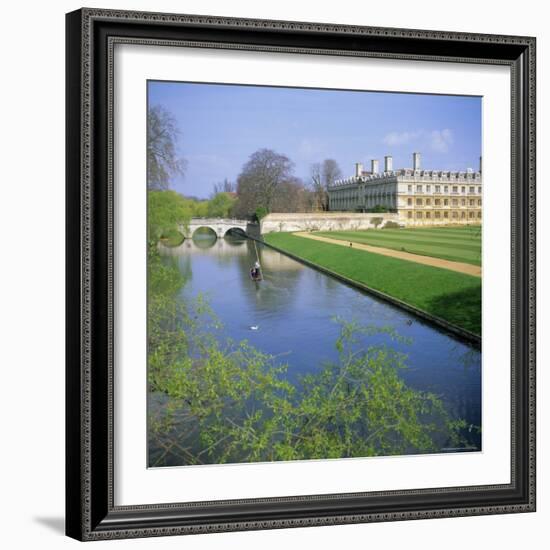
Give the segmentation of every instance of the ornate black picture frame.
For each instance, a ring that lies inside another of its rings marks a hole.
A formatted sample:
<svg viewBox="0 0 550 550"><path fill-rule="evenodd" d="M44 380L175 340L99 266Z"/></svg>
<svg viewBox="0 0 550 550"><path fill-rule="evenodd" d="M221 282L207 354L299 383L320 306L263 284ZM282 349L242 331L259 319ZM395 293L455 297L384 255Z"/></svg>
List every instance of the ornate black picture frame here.
<svg viewBox="0 0 550 550"><path fill-rule="evenodd" d="M535 38L504 36L185 15L83 9L67 14L66 57L67 70L66 195L67 214L66 333L66 534L80 540L90 540L310 526L535 511ZM511 70L512 287L511 291L512 319L511 346L511 484L502 485L271 498L189 503L181 494L182 503L151 503L122 507L115 507L113 493L113 398L113 349L116 339L113 324L113 217L113 44L178 45L280 52L507 65Z"/></svg>

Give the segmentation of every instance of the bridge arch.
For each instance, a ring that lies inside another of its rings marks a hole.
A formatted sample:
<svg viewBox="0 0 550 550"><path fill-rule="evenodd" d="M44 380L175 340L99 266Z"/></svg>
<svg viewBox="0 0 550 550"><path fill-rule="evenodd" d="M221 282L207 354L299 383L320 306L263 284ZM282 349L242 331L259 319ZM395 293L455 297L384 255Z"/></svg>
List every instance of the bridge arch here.
<svg viewBox="0 0 550 550"><path fill-rule="evenodd" d="M246 237L247 235L245 230L240 227L231 227L227 229L226 229L224 233L224 237L233 233L234 234L240 237Z"/></svg>
<svg viewBox="0 0 550 550"><path fill-rule="evenodd" d="M218 233L215 228L212 227L208 225L203 225L201 226L193 227L189 232L189 238L193 238L198 235L202 234L217 237L219 236Z"/></svg>
<svg viewBox="0 0 550 550"><path fill-rule="evenodd" d="M203 228L209 229L219 238L223 238L229 231L240 231L244 237L246 233L248 221L246 220L215 218L192 218L185 227L181 226L180 229L184 233L186 238L192 238L196 231Z"/></svg>

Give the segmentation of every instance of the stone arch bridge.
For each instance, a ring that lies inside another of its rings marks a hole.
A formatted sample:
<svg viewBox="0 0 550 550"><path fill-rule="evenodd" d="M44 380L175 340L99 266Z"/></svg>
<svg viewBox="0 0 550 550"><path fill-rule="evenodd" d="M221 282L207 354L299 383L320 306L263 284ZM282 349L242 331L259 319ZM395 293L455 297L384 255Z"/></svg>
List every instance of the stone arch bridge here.
<svg viewBox="0 0 550 550"><path fill-rule="evenodd" d="M187 238L192 238L196 230L200 228L207 228L213 231L218 238L223 238L230 230L236 230L246 235L248 222L247 220L232 219L226 218L192 218L187 227L180 225L179 228L180 232Z"/></svg>

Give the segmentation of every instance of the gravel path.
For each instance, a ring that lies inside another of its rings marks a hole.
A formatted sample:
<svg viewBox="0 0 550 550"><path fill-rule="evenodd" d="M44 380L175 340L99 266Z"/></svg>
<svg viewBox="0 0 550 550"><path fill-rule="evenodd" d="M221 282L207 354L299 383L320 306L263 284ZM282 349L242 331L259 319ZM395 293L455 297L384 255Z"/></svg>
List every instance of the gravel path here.
<svg viewBox="0 0 550 550"><path fill-rule="evenodd" d="M481 267L465 263L446 260L428 256L420 255L402 251L357 243L353 242L352 248L395 258L458 272L473 276L481 277ZM306 232L296 232L294 235L305 238L342 246L350 247L350 242L311 234Z"/></svg>

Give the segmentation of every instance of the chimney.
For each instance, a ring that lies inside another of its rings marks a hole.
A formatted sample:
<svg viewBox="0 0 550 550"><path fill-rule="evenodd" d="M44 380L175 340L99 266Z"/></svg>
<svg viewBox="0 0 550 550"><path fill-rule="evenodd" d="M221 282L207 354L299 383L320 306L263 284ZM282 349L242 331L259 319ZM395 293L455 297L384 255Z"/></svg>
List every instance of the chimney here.
<svg viewBox="0 0 550 550"><path fill-rule="evenodd" d="M360 177L362 175L363 169L363 164L361 163L356 163L355 166L355 173L356 177Z"/></svg>
<svg viewBox="0 0 550 550"><path fill-rule="evenodd" d="M418 171L416 170L420 170L421 162L420 163L421 157L420 153L416 152L414 152L413 155L413 170Z"/></svg>
<svg viewBox="0 0 550 550"><path fill-rule="evenodd" d="M379 172L379 161L376 159L372 159L371 162L371 173L374 174L378 174Z"/></svg>
<svg viewBox="0 0 550 550"><path fill-rule="evenodd" d="M479 159L479 171L481 174L482 170L482 156L480 156Z"/></svg>
<svg viewBox="0 0 550 550"><path fill-rule="evenodd" d="M385 172L389 172L393 170L393 161L392 156L386 156L384 157L385 165L385 169L384 167Z"/></svg>

